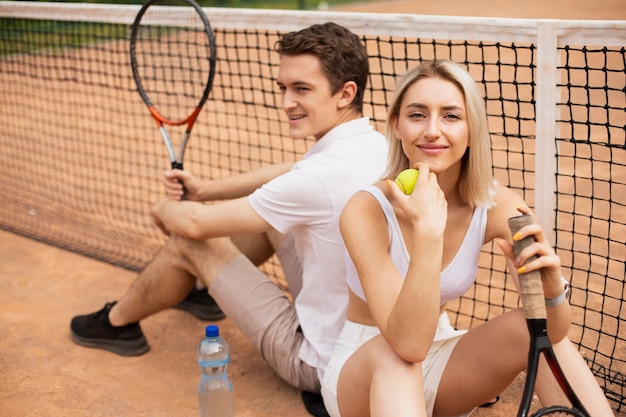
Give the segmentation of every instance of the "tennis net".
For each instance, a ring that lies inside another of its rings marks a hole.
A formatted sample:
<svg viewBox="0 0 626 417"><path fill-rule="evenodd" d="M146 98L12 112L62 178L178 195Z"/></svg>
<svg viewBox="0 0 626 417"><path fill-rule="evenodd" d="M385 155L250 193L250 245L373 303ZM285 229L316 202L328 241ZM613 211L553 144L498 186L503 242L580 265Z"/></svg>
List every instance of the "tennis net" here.
<svg viewBox="0 0 626 417"><path fill-rule="evenodd" d="M494 173L499 182L517 190L533 207L563 262L563 272L572 278L573 337L618 413L626 413L624 390L626 370L626 245L626 112L625 69L626 21L565 21L270 10L205 9L216 35L218 51L217 72L211 95L196 124L186 154L185 167L202 177L217 178L242 172L270 163L298 160L312 142L290 140L285 129L275 77L278 62L273 47L281 33L330 20L348 27L361 36L370 54L371 75L364 110L379 131L384 131L384 119L396 77L425 59L448 58L465 65L483 90L492 136ZM136 271L147 263L164 240L149 218L151 205L162 196L161 173L169 164L159 135L136 90L129 63L129 32L139 6L0 1L0 173L0 228ZM483 249L478 281L468 294L449 307L455 325L470 327L518 305L518 298L506 273L504 257L490 244ZM281 284L281 269L274 259L263 267ZM176 9L163 8L163 25ZM172 130L172 138L183 134Z"/></svg>

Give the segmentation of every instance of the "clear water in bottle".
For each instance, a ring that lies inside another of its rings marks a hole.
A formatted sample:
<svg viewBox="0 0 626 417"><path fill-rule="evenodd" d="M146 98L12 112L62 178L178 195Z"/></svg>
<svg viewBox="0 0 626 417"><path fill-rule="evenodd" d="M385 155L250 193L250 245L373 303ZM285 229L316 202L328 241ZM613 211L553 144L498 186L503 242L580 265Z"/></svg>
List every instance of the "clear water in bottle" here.
<svg viewBox="0 0 626 417"><path fill-rule="evenodd" d="M197 361L202 370L201 380L198 387L199 409L199 413L200 417L232 417L234 413L233 396L233 388L227 374L227 366L230 360L230 349L228 343L219 335L219 327L215 325L210 325L206 327L205 336L198 346L197 353Z"/></svg>

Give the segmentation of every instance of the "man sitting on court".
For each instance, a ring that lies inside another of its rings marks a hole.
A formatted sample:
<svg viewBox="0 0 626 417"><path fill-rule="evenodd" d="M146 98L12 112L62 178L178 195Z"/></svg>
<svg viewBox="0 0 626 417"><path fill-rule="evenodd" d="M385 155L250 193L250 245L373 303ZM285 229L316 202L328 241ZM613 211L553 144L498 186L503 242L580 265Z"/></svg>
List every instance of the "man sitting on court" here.
<svg viewBox="0 0 626 417"><path fill-rule="evenodd" d="M74 317L71 323L72 340L81 345L104 349L123 355L140 355L150 348L138 322L150 315L181 302L200 278L223 310L253 344L276 373L290 384L305 391L319 392L321 379L344 321L347 302L343 242L337 225L341 210L354 192L377 180L386 168L387 140L370 125L368 118L362 116L363 97L369 73L368 55L359 37L339 25L327 23L284 35L275 46L281 58L277 78L290 135L295 140L313 136L315 143L300 162L272 166L225 180L208 181L199 179L186 171L173 170L164 173L168 197L158 202L151 211L154 221L170 238L118 302L108 303L96 313ZM293 302L257 267L273 253L277 254L285 274ZM182 189L177 180L184 182L188 198L181 202ZM201 204L205 200L230 199L214 204Z"/></svg>

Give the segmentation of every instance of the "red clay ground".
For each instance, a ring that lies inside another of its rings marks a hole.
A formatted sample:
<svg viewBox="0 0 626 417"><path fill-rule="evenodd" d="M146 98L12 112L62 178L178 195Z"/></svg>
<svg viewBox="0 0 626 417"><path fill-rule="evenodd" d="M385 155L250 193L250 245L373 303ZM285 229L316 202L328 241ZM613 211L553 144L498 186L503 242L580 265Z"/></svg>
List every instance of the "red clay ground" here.
<svg viewBox="0 0 626 417"><path fill-rule="evenodd" d="M196 389L199 378L199 370L195 362L195 348L203 333L205 323L184 312L171 309L157 314L143 321L142 325L152 349L144 356L127 358L103 351L79 347L70 340L69 325L72 316L93 311L122 294L136 275L132 272L6 232L0 231L0 323L0 417L187 417L197 415ZM277 378L229 319L218 322L232 347L232 361L228 371L235 388L236 417L304 417L309 415L301 403L299 392ZM489 412L481 411L478 416L503 417L513 415L517 406L519 382Z"/></svg>
<svg viewBox="0 0 626 417"><path fill-rule="evenodd" d="M93 311L122 294L135 277L134 273L0 230L0 413L0 417L95 417L120 416L127 417L155 416L180 417L197 415L196 393L199 371L195 362L195 349L206 324L181 311L167 310L145 320L142 325L152 347L148 354L134 358L125 358L105 352L76 346L70 341L68 325L72 316ZM521 2L485 0L450 0L446 2L392 1L349 5L341 9L353 11L538 18L585 19L626 19L626 2L619 0L586 1L578 0L536 0ZM231 342L233 354L229 372L235 388L235 407L237 417L291 416L303 417L308 415L301 402L299 392L278 379L227 318L220 323L224 336ZM500 402L489 410L481 410L477 416L506 417L514 415L518 404L521 379L504 393Z"/></svg>

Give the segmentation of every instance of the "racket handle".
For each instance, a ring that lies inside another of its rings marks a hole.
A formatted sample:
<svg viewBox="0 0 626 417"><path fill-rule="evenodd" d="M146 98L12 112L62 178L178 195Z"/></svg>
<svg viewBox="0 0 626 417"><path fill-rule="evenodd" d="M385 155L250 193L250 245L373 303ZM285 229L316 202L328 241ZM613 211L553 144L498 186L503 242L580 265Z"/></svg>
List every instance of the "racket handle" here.
<svg viewBox="0 0 626 417"><path fill-rule="evenodd" d="M541 275L540 271L536 270L525 273L518 274L519 279L520 293L524 314L526 319L544 319L547 317ZM514 235L525 226L533 223L532 217L528 214L513 217L508 220L509 225L512 235ZM513 240L514 251L516 258L523 250L534 242L534 238L531 236L518 241ZM534 255L526 261L528 262L532 261L538 257Z"/></svg>
<svg viewBox="0 0 626 417"><path fill-rule="evenodd" d="M176 169L183 170L183 166L182 162L174 161L170 163L172 164L171 165L172 169ZM182 185L183 189L183 195L181 196L181 200L186 200L186 190L183 182L179 179L178 182Z"/></svg>

